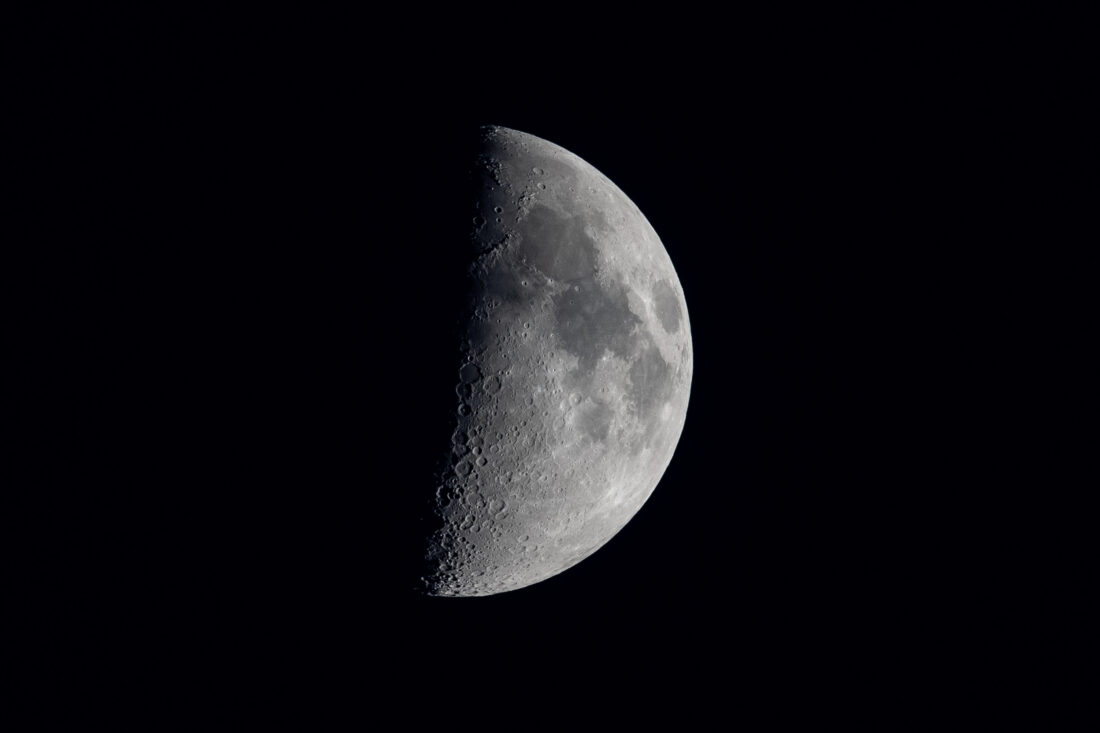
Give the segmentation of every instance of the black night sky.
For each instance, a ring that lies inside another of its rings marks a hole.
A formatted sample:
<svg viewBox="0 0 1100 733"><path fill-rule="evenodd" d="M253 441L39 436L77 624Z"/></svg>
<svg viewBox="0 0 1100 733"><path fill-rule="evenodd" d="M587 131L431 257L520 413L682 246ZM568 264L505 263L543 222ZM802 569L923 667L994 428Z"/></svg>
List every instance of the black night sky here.
<svg viewBox="0 0 1100 733"><path fill-rule="evenodd" d="M82 500L116 529L101 537L108 562L81 561L69 571L95 597L135 599L104 619L186 639L191 655L232 653L258 662L313 658L333 680L364 665L419 685L453 660L506 677L527 657L580 676L662 662L672 676L721 665L729 677L696 679L697 690L718 695L735 681L787 685L793 668L820 680L843 671L869 679L901 657L941 649L971 623L997 571L972 529L988 521L992 485L964 462L989 447L978 420L1008 416L979 355L1015 313L998 295L973 295L973 282L997 282L1001 266L974 222L1001 205L980 190L998 132L968 80L932 85L927 66L870 63L871 50L835 49L828 63L770 48L729 48L709 36L688 56L592 58L574 66L528 61L506 73L462 45L434 51L320 43L248 55L191 46L152 65L137 62L155 52L142 42L95 67L55 57L67 114L43 119L72 175L61 178L71 193L94 189L113 192L80 216L100 235L70 263L73 282L102 271L95 311L75 313L72 333L99 332L87 397L125 433L128 461L107 464L110 501ZM612 541L578 566L535 586L485 599L424 598L404 590L420 546L413 517L453 397L447 336L469 203L462 195L469 132L484 123L506 126L547 139L593 164L638 204L667 249L686 295L694 346L694 378L686 425L671 464L650 500ZM998 634L998 620L985 618L985 634Z"/></svg>

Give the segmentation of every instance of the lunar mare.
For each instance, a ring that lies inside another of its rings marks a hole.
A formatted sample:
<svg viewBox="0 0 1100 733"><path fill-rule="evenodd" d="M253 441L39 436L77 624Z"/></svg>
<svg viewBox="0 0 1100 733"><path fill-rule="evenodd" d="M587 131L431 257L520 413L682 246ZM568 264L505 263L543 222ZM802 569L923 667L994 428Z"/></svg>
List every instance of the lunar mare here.
<svg viewBox="0 0 1100 733"><path fill-rule="evenodd" d="M449 457L437 480L435 509L439 526L430 539L423 590L434 596L478 596L519 589L555 575L584 559L612 538L635 514L652 493L670 461L684 425L692 375L692 344L683 291L670 259L652 226L624 193L590 164L547 140L506 128L483 128L476 169L478 197L471 221L477 254L471 269L472 292L463 335L463 359L456 376L456 405Z"/></svg>

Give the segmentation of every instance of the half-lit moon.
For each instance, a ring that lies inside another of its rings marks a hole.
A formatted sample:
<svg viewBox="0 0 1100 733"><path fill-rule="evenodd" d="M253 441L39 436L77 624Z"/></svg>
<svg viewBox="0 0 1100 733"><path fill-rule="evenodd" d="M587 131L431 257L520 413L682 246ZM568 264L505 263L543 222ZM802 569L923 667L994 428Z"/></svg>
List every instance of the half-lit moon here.
<svg viewBox="0 0 1100 733"><path fill-rule="evenodd" d="M546 140L505 128L484 128L477 166L478 200L472 216L479 253L473 268L473 301L464 336L464 358L456 377L456 409L450 459L436 489L438 528L430 539L425 591L436 596L485 596L531 585L571 567L609 541L634 515L653 492L672 457L684 425L692 375L692 345L684 293L667 252L649 222L623 192L590 164Z"/></svg>

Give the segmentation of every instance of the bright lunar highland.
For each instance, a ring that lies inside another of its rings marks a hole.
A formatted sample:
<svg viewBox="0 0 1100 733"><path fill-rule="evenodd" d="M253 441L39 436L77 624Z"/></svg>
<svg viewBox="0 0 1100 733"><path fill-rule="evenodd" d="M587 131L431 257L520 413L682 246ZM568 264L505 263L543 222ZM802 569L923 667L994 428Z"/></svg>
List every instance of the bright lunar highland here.
<svg viewBox="0 0 1100 733"><path fill-rule="evenodd" d="M483 127L474 172L478 194L471 224L477 252L470 269L472 298L464 321L450 454L439 473L423 591L436 596L484 596L529 586L566 570L603 546L634 516L656 487L672 457L684 425L692 376L692 343L684 293L667 252L649 222L627 196L598 170L567 150L534 136L506 128Z"/></svg>

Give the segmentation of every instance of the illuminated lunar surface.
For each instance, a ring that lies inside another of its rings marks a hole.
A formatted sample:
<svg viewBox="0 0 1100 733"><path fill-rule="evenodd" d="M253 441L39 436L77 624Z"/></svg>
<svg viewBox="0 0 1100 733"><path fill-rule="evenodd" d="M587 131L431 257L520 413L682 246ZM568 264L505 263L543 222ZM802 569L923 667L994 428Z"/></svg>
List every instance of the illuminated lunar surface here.
<svg viewBox="0 0 1100 733"><path fill-rule="evenodd" d="M429 542L424 592L441 596L484 596L525 587L560 573L599 549L629 521L653 492L670 461L684 425L692 375L692 345L684 294L667 252L648 221L620 189L587 162L546 140L505 128L484 128L476 170L478 192L473 231L479 253L472 269L472 301L464 327L463 362L456 377L456 415L450 456L436 486L436 529Z"/></svg>

